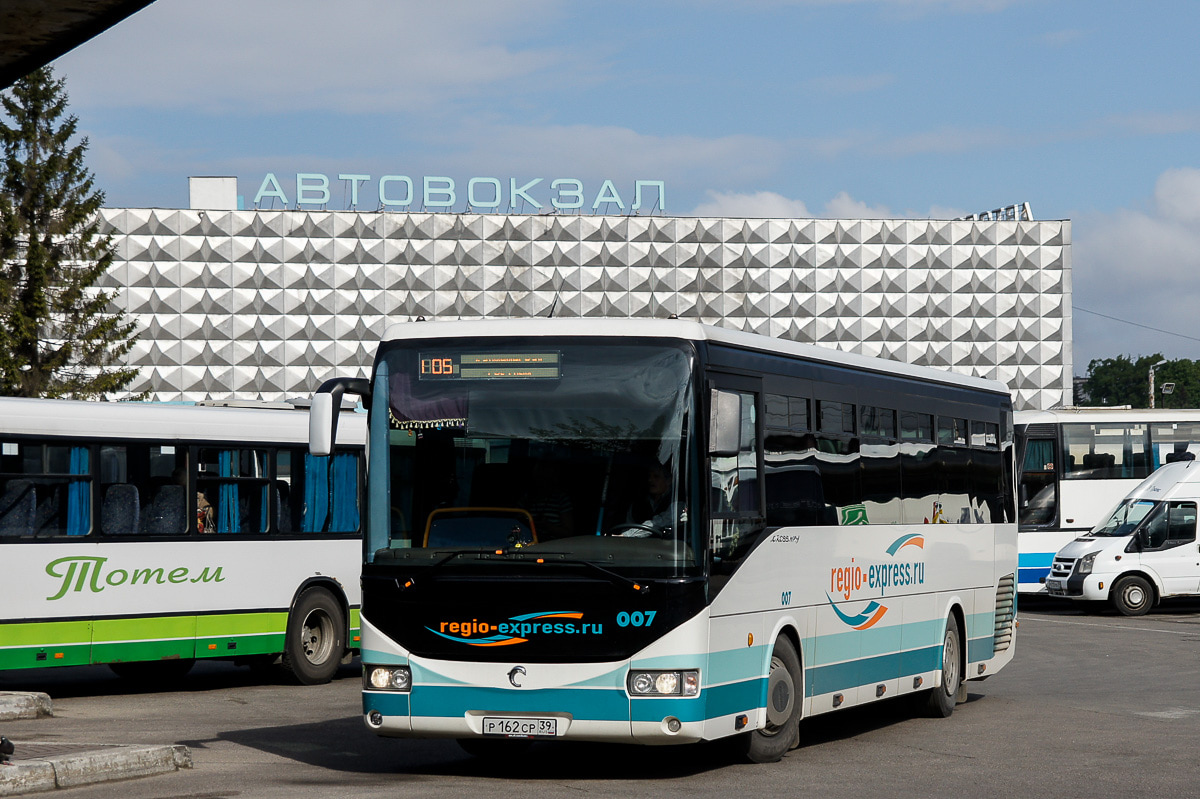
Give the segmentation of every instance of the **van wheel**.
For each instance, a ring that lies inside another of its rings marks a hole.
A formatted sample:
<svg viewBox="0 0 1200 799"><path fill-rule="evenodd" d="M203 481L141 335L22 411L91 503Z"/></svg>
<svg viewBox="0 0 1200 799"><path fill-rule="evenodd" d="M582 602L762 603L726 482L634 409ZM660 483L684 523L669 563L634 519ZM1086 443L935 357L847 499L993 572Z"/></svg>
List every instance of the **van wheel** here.
<svg viewBox="0 0 1200 799"><path fill-rule="evenodd" d="M281 665L302 684L313 685L329 682L339 667L346 643L346 624L341 605L327 589L317 587L307 590L301 595L288 617L285 648Z"/></svg>
<svg viewBox="0 0 1200 799"><path fill-rule="evenodd" d="M926 715L936 718L950 717L958 700L962 683L962 640L957 617L952 613L948 618L944 637L941 669L942 673L941 685L929 690L923 708Z"/></svg>
<svg viewBox="0 0 1200 799"><path fill-rule="evenodd" d="M1148 581L1136 574L1119 579L1111 589L1110 600L1114 608L1124 616L1137 616L1146 615L1153 603L1154 595L1153 590Z"/></svg>
<svg viewBox="0 0 1200 799"><path fill-rule="evenodd" d="M756 763L776 762L797 745L802 702L800 692L802 681L801 664L795 648L789 639L781 636L776 642L771 660L767 691L767 722L764 728L750 732L743 738L746 757Z"/></svg>

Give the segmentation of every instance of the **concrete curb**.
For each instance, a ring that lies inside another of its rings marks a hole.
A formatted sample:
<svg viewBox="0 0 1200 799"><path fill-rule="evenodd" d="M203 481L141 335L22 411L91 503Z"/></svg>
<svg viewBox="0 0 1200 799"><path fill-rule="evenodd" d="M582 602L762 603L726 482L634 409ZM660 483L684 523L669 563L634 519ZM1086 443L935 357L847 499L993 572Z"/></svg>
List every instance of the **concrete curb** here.
<svg viewBox="0 0 1200 799"><path fill-rule="evenodd" d="M140 746L97 746L93 750L48 757L40 760L16 760L10 765L0 765L0 797L39 792L109 781L129 779L171 772L192 766L190 750L182 745ZM22 746L29 747L45 744L17 742L18 755ZM88 745L75 745L81 750L88 750ZM53 746L62 747L57 741Z"/></svg>
<svg viewBox="0 0 1200 799"><path fill-rule="evenodd" d="M53 716L51 698L46 693L30 692L16 692L0 691L0 721L7 721L23 719L32 719Z"/></svg>

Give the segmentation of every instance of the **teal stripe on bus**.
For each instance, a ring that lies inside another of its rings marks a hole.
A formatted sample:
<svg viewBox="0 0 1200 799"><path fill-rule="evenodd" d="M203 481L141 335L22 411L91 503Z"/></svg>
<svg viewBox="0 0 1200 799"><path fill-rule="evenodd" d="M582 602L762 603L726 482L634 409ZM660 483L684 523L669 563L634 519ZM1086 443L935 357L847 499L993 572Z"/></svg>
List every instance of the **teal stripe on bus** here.
<svg viewBox="0 0 1200 799"><path fill-rule="evenodd" d="M395 692L363 692L362 698L363 714L368 714L373 711L377 711L385 716L409 716L410 700L410 694Z"/></svg>
<svg viewBox="0 0 1200 799"><path fill-rule="evenodd" d="M941 645L849 661L841 663L809 668L805 670L805 694L809 697L857 687L861 685L874 685L895 679L940 669L942 649Z"/></svg>
<svg viewBox="0 0 1200 799"><path fill-rule="evenodd" d="M411 711L414 716L443 717L460 717L471 711L510 712L566 712L577 718L593 720L625 721L629 719L629 700L624 691L605 689L541 689L514 691L499 688L463 686L459 687L424 686L417 684L411 695Z"/></svg>

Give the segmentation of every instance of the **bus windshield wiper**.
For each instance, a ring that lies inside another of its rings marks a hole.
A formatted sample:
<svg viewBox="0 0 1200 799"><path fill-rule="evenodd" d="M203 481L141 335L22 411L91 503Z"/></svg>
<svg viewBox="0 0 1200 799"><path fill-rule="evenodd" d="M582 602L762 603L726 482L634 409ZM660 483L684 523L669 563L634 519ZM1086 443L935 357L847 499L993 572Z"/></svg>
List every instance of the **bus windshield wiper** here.
<svg viewBox="0 0 1200 799"><path fill-rule="evenodd" d="M583 566L602 575L611 582L629 587L641 594L649 592L649 585L625 576L587 560L561 557L569 554L564 552L550 552L524 553L519 550L503 549L463 549L449 552L426 567L423 573L428 574L440 569L452 561L465 556L489 556L501 558L512 561L527 563L545 562L545 558L552 557L555 564ZM397 577L397 584L402 590L413 586L416 581L412 576L402 580Z"/></svg>
<svg viewBox="0 0 1200 799"><path fill-rule="evenodd" d="M612 582L630 587L637 592L643 594L649 592L649 585L632 579L587 560L562 557L569 553L561 552L539 551L535 553L525 553L508 551L504 554L521 555L520 561L526 561L532 558L536 564L542 562L549 557L553 557L554 564L575 565L581 565L599 573Z"/></svg>

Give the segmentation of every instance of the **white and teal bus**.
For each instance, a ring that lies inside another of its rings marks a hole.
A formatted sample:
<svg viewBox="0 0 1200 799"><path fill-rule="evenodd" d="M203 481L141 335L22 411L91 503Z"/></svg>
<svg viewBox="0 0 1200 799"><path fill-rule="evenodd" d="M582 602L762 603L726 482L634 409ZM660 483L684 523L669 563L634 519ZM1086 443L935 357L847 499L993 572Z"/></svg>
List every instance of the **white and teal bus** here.
<svg viewBox="0 0 1200 799"><path fill-rule="evenodd" d="M340 446L330 457L313 457L308 450L308 413L284 404L275 408L0 398L0 670L108 663L123 676L166 676L184 673L196 659L221 658L251 664L279 661L302 683L327 682L358 640L361 478L366 415L342 412Z"/></svg>
<svg viewBox="0 0 1200 799"><path fill-rule="evenodd" d="M1056 553L1065 545L1106 519L1116 504L1153 471L1167 462L1195 459L1200 451L1200 410L1145 409L1078 407L1039 411L1021 411L1013 415L1018 453L1019 592L1046 594L1045 582Z"/></svg>
<svg viewBox="0 0 1200 799"><path fill-rule="evenodd" d="M407 323L391 328L377 355L371 380L330 380L313 401L313 452L330 446L329 412L344 391L359 394L370 407L362 614L365 724L378 735L457 737L469 751L505 752L506 738L681 743L741 735L751 760L771 762L798 743L800 718L911 694L935 715L948 716L965 693L964 681L992 676L1013 658L1016 545L1010 394L999 383L676 320L537 319Z"/></svg>

